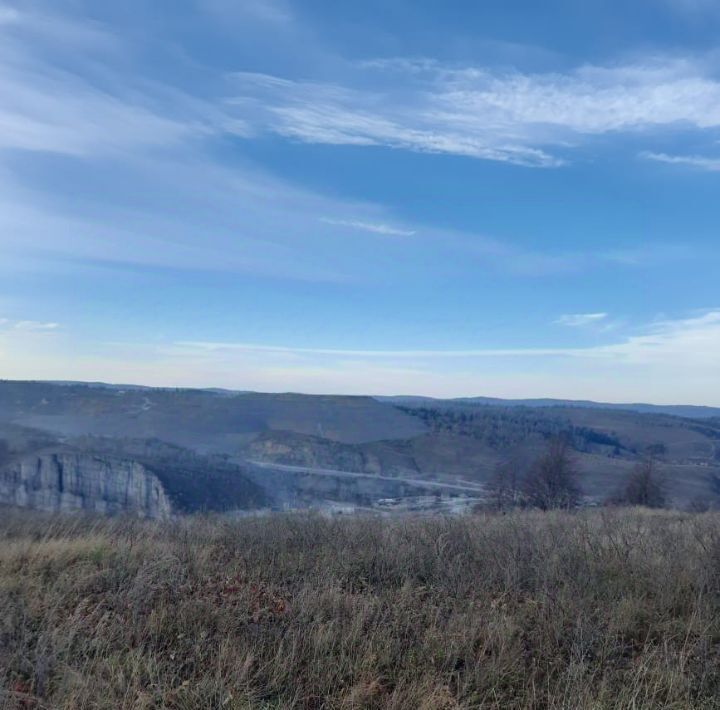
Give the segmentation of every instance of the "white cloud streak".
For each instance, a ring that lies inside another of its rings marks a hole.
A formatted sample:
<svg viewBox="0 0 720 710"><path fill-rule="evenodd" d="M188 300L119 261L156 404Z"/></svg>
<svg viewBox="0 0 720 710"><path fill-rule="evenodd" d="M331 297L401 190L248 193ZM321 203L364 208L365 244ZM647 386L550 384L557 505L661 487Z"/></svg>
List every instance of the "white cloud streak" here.
<svg viewBox="0 0 720 710"><path fill-rule="evenodd" d="M321 218L320 221L326 224L337 226L384 235L395 236L412 236L416 234L416 230L412 230L402 229L384 224L379 224L353 220L349 220L325 218Z"/></svg>
<svg viewBox="0 0 720 710"><path fill-rule="evenodd" d="M226 22L231 21L243 21L249 19L268 23L285 25L293 20L293 14L288 2L281 0L199 0L199 6L204 11L213 13Z"/></svg>
<svg viewBox="0 0 720 710"><path fill-rule="evenodd" d="M0 365L6 378L36 378L41 371L49 379L84 379L170 386L218 386L265 391L300 391L321 393L376 394L428 394L441 397L483 394L491 396L583 398L616 401L683 402L720 406L720 387L711 386L720 381L720 308L688 317L654 322L613 343L589 348L530 348L446 350L385 350L301 348L237 343L183 342L164 344L96 343L91 350L78 351L77 343L59 331L41 350L33 339L39 335L4 329L0 334Z"/></svg>
<svg viewBox="0 0 720 710"><path fill-rule="evenodd" d="M181 348L190 348L213 352L222 352L271 353L275 354L323 356L342 358L377 359L443 359L530 356L534 357L573 353L569 350L545 349L478 349L456 350L367 350L312 348L301 348L244 343L201 341L182 341L175 344Z"/></svg>
<svg viewBox="0 0 720 710"><path fill-rule="evenodd" d="M117 49L117 38L89 22L72 22L66 19L6 8L13 20L0 24L0 149L45 152L77 157L97 157L109 155L123 155L130 151L174 146L227 131L243 134L244 128L241 122L228 116L212 102L189 96L164 85L141 79L117 81L105 69L99 73L105 78L103 82L93 81L63 66L62 47L70 43L90 67L101 66Z"/></svg>
<svg viewBox="0 0 720 710"><path fill-rule="evenodd" d="M392 81L407 84L407 107L399 98L323 84L299 83L263 75L239 75L250 96L229 106L146 81L142 83L112 70L116 52L124 55L115 38L109 58L102 26L62 20L62 32L77 41L76 71L61 67L47 47L47 36L58 32L54 18L18 12L11 31L0 30L0 88L8 98L0 107L0 242L8 253L132 265L239 271L312 281L349 282L392 270L399 246L388 241L372 257L374 269L366 269L368 256L348 238L340 249L331 227L402 238L422 234L423 245L444 256L432 262L432 267L453 270L469 259L503 272L536 276L579 271L616 262L634 266L647 257L588 252L562 253L524 247L482 235L460 233L397 222L383 206L331 199L261 173L256 167L237 163L232 168L219 165L205 152L205 142L229 133L247 136L263 129L261 115L277 118L285 109L321 111L308 129L321 131L318 141L331 140L321 114L326 106L330 115L342 112L337 142L384 143L389 122L394 124L399 148L421 149L419 132L406 144L408 121L414 116L425 116L437 150L463 153L441 126L448 125L453 136L465 144L482 145L482 156L540 165L544 160L531 145L508 151L507 134L526 142L530 137L500 122L488 122L480 135L481 116L463 128L431 113L475 81L473 70L450 70L430 62L380 62L365 70L391 75ZM76 192L87 195L85 208L73 209L76 202L23 183L10 166L18 151L51 152L82 163ZM403 262L423 280L433 277L426 262L404 251ZM108 185L112 200L91 196L95 181ZM81 72L87 66L102 67L102 81L91 80ZM156 185L175 195L173 210L168 210ZM44 52L33 52L40 30ZM9 155L9 169L2 171L3 159ZM129 197L133 192L144 196L138 202ZM475 114L466 107L466 120ZM424 111L412 110L420 102Z"/></svg>
<svg viewBox="0 0 720 710"><path fill-rule="evenodd" d="M60 324L55 322L44 322L28 320L17 321L13 326L15 330L40 332L57 330L60 326Z"/></svg>
<svg viewBox="0 0 720 710"><path fill-rule="evenodd" d="M629 337L625 342L591 349L590 354L602 357L618 358L629 364L668 367L681 373L685 367L687 376L695 376L697 372L690 372L693 368L708 375L706 382L720 383L720 310L716 309L685 319L659 321L646 327L645 332ZM716 394L720 400L720 385Z"/></svg>
<svg viewBox="0 0 720 710"><path fill-rule="evenodd" d="M671 155L664 153L644 152L640 155L645 159L675 165L683 165L696 168L707 171L714 172L720 171L720 157L712 157L693 155Z"/></svg>
<svg viewBox="0 0 720 710"><path fill-rule="evenodd" d="M555 322L556 324L571 327L581 327L598 323L605 320L609 314L602 312L599 313L573 314L566 314L559 317Z"/></svg>
<svg viewBox="0 0 720 710"><path fill-rule="evenodd" d="M404 360L422 359L493 358L575 358L604 360L630 364L652 364L661 363L670 366L693 362L705 366L711 366L720 373L720 360L717 356L720 351L720 310L711 310L701 315L682 319L661 321L644 326L639 332L618 343L591 347L577 348L550 347L542 348L479 348L452 350L368 350L289 347L257 344L202 341L187 341L175 343L177 347L196 349L209 352L231 351L345 358ZM601 320L606 314L588 314L577 318L584 318L584 323L576 322L573 326Z"/></svg>
<svg viewBox="0 0 720 710"><path fill-rule="evenodd" d="M696 131L720 127L720 82L707 72L702 60L659 58L636 63L612 66L586 65L565 73L528 74L492 71L482 67L453 68L432 61L390 60L363 63L361 79L388 87L384 90L363 88L361 80L338 84L295 80L255 73L236 73L238 96L229 102L237 115L260 131L267 130L301 142L386 147L423 152L452 154L538 167L559 167L567 158L552 153L560 149L566 153L586 136L667 128Z"/></svg>
<svg viewBox="0 0 720 710"><path fill-rule="evenodd" d="M333 237L340 228L385 236L410 237L421 230L421 226L399 224L383 206L332 199L262 173L256 166L235 163L232 167L220 165L206 154L204 143L227 132L244 135L252 130L247 121L208 101L201 101L169 87L146 82L141 84L113 71L114 56L105 55L102 27L65 21L62 32L78 40L77 67L101 66L102 81L93 81L78 70L61 69L47 45L47 34L55 24L48 17L18 13L17 29L0 35L0 88L8 99L0 105L0 242L8 255L15 253L38 260L64 259L130 265L237 271L311 281L348 282L391 269L395 263L392 243L372 255L376 268L367 269L367 253L347 239L340 249ZM423 236L428 244L442 245L449 259L472 258L493 268L530 275L553 273L585 267L595 256L545 254L481 236L435 230ZM75 209L76 199L63 199L62 184L50 192L15 173L18 151L56 154L67 161L77 181L75 193L84 195L85 204ZM35 52L37 27L43 33L42 52ZM161 192L174 194L173 209L169 210ZM107 185L105 196L95 194L94 183ZM413 255L404 253L403 259L412 270ZM417 273L427 268L419 259Z"/></svg>

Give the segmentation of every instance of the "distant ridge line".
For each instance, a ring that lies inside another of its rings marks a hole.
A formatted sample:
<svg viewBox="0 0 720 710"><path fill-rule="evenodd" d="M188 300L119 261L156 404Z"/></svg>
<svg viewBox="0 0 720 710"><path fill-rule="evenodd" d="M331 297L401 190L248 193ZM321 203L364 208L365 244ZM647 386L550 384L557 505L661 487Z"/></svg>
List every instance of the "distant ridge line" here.
<svg viewBox="0 0 720 710"><path fill-rule="evenodd" d="M451 398L447 399L409 395L407 396L378 396L377 400L399 405L421 406L425 405L438 406L494 406L540 408L558 408L562 407L577 408L599 409L634 412L644 414L657 414L696 419L708 419L720 417L720 407L714 407L702 405L659 405L643 403L617 403L597 402L590 400L578 400L543 398L527 399L508 399L485 397L473 397Z"/></svg>
<svg viewBox="0 0 720 710"><path fill-rule="evenodd" d="M707 419L720 418L720 408L704 405L664 405L644 403L620 403L598 402L591 400L579 400L544 398L508 399L481 396L475 397L440 398L418 395L397 395L385 396L336 394L332 395L320 395L304 392L277 392L269 393L250 390L238 390L214 387L157 386L68 380L12 380L2 378L0 382L7 382L64 386L83 386L91 388L136 391L192 391L213 393L222 396L251 395L281 396L285 395L333 397L366 397L381 402L395 405L416 406L489 406L543 408L558 408L562 407L615 410L647 414L659 414L694 419Z"/></svg>

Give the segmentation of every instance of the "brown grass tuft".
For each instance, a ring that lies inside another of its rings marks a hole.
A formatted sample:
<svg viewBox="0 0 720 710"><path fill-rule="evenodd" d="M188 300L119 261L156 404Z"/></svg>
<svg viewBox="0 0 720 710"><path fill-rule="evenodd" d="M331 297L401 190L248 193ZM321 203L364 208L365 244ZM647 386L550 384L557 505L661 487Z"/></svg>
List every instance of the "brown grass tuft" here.
<svg viewBox="0 0 720 710"><path fill-rule="evenodd" d="M639 510L481 516L451 519L326 519L310 516L279 516L230 522L219 518L191 518L164 523L53 517L4 510L0 525L0 708L125 709L278 709L375 708L441 710L472 708L720 708L720 514L697 515Z"/></svg>

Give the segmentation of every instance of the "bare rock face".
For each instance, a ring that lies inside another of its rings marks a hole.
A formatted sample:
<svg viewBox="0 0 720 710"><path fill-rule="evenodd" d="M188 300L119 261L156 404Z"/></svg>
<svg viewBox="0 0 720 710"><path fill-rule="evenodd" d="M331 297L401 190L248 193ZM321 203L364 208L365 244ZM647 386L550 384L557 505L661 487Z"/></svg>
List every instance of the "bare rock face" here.
<svg viewBox="0 0 720 710"><path fill-rule="evenodd" d="M255 438L244 447L243 453L248 459L294 466L343 470L347 471L382 475L386 472L379 457L370 450L367 445L347 444L313 436L308 436L291 432L265 432Z"/></svg>
<svg viewBox="0 0 720 710"><path fill-rule="evenodd" d="M133 461L119 460L86 454L70 453L48 453L34 455L12 463L0 470L0 503L53 512L69 512L80 511L108 514L126 513L148 518L166 518L172 514L172 506L160 480L142 464Z"/></svg>

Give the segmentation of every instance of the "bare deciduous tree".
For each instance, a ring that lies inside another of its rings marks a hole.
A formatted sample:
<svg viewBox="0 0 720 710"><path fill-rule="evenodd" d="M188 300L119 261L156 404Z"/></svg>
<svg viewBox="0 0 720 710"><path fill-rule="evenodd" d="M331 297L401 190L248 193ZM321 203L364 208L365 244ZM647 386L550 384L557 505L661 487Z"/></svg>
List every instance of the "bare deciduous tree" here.
<svg viewBox="0 0 720 710"><path fill-rule="evenodd" d="M524 505L523 485L523 472L525 468L524 463L520 457L516 456L498 464L493 475L487 485L491 507L497 510L507 510Z"/></svg>
<svg viewBox="0 0 720 710"><path fill-rule="evenodd" d="M666 506L665 480L660 472L659 467L655 459L649 457L638 464L630 473L621 496L621 502L627 505L642 506L653 508L661 508Z"/></svg>
<svg viewBox="0 0 720 710"><path fill-rule="evenodd" d="M530 471L524 481L523 490L528 505L545 510L560 508L567 509L577 506L582 494L578 481L578 472L576 463L573 457L569 443L565 437L556 437L550 441L546 453L541 456Z"/></svg>

